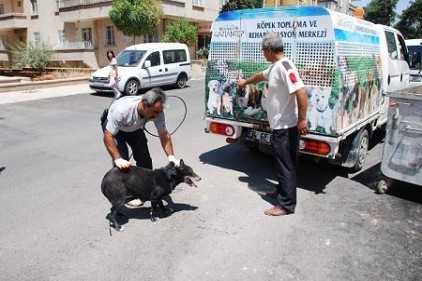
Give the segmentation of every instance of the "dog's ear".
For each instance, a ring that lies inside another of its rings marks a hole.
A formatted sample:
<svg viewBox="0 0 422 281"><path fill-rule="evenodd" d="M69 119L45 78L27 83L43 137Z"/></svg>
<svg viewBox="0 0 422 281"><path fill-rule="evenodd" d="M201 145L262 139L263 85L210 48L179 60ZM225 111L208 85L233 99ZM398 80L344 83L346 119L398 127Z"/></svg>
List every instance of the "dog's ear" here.
<svg viewBox="0 0 422 281"><path fill-rule="evenodd" d="M170 179L175 176L177 175L177 171L174 163L170 162L164 169L165 172L168 178Z"/></svg>

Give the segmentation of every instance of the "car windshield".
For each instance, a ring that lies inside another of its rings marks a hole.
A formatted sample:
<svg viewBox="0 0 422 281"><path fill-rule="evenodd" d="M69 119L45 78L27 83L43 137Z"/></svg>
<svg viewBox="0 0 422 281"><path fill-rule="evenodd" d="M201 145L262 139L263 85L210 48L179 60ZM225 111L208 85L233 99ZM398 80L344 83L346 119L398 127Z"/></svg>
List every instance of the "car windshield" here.
<svg viewBox="0 0 422 281"><path fill-rule="evenodd" d="M408 46L409 54L410 69L420 69L421 67L421 62L422 46Z"/></svg>
<svg viewBox="0 0 422 281"><path fill-rule="evenodd" d="M117 65L120 67L133 67L137 66L144 55L145 55L146 51L144 50L124 50L118 55L116 59L117 61Z"/></svg>

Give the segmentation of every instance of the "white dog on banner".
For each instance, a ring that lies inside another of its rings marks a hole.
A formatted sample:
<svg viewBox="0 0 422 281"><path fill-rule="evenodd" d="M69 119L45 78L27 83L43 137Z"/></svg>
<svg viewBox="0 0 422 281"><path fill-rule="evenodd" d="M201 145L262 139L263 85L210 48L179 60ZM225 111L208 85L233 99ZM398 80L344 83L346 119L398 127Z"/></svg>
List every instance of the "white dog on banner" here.
<svg viewBox="0 0 422 281"><path fill-rule="evenodd" d="M222 98L219 92L220 90L220 82L217 80L210 80L208 83L209 92L208 96L207 107L210 113L214 114L215 110L219 116L221 112L220 112L222 104Z"/></svg>
<svg viewBox="0 0 422 281"><path fill-rule="evenodd" d="M331 87L314 87L311 92L310 102L312 106L312 108L308 119L310 123L310 130L312 131L316 130L318 126L324 128L325 133L330 133L332 129L333 123L333 113L329 106L329 100L331 92Z"/></svg>

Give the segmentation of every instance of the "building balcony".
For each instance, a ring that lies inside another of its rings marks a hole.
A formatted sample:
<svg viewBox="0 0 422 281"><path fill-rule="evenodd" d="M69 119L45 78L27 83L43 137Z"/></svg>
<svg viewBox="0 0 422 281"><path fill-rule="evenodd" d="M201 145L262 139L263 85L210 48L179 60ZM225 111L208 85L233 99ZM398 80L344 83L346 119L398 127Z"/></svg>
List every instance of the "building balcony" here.
<svg viewBox="0 0 422 281"><path fill-rule="evenodd" d="M60 19L65 22L90 21L92 20L108 18L108 14L111 9L114 0L62 0L57 3L59 12Z"/></svg>
<svg viewBox="0 0 422 281"><path fill-rule="evenodd" d="M90 41L70 41L64 40L66 41L61 42L56 45L54 49L57 50L78 50L93 49L93 43Z"/></svg>
<svg viewBox="0 0 422 281"><path fill-rule="evenodd" d="M0 17L0 25L2 30L14 29L27 28L27 16L22 13L8 13L6 14L1 14Z"/></svg>

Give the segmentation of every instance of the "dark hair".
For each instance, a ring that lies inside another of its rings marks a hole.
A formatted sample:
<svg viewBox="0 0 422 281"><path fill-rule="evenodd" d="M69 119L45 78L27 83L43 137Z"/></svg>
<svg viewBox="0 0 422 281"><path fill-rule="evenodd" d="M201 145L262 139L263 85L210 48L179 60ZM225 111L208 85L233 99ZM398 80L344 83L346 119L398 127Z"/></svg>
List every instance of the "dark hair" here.
<svg viewBox="0 0 422 281"><path fill-rule="evenodd" d="M164 104L166 101L166 95L162 89L160 88L152 88L152 89L146 92L142 97L142 101L145 101L147 105L147 107L151 107L157 102L161 102Z"/></svg>
<svg viewBox="0 0 422 281"><path fill-rule="evenodd" d="M115 58L115 55L113 51L112 50L108 50L106 53L107 58L109 58L108 55L110 52L112 54L112 58Z"/></svg>

